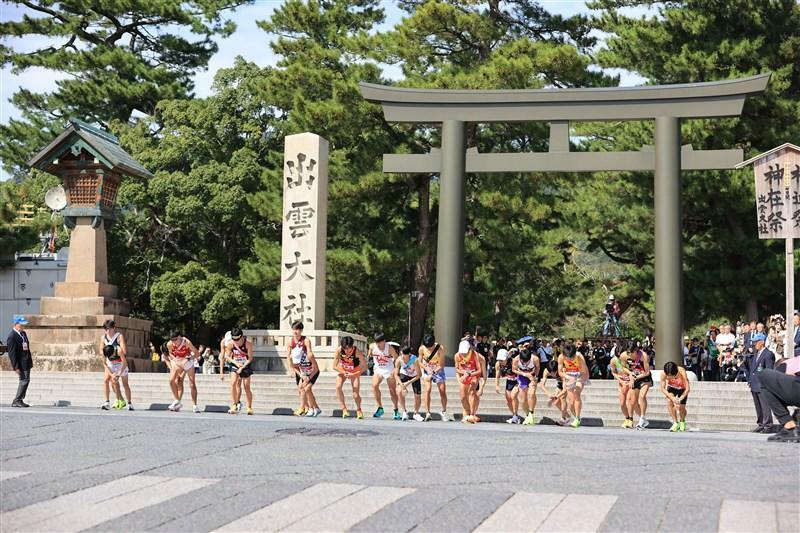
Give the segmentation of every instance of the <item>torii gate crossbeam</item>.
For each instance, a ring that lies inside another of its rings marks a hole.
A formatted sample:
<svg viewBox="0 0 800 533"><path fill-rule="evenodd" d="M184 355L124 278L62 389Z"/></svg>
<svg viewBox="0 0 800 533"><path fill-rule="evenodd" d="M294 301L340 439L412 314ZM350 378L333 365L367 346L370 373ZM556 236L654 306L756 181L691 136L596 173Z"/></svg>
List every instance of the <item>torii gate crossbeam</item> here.
<svg viewBox="0 0 800 533"><path fill-rule="evenodd" d="M382 104L386 121L412 123L442 123L441 149L428 154L384 155L384 173L440 173L439 229L437 239L437 285L435 303L435 335L453 353L461 334L465 217L465 173L550 171L554 172L631 171L654 170L655 233L656 353L660 364L669 361L682 365L683 308L681 212L681 170L731 169L742 160L742 150L695 151L680 144L680 119L740 116L746 96L763 93L770 78L768 73L747 78L715 82L623 88L513 90L450 90L401 88L361 83L361 93L369 101ZM647 147L637 152L569 152L569 121L600 121L604 120L655 120L655 151ZM550 121L550 152L513 154L480 154L465 145L465 123L520 122L537 122Z"/></svg>

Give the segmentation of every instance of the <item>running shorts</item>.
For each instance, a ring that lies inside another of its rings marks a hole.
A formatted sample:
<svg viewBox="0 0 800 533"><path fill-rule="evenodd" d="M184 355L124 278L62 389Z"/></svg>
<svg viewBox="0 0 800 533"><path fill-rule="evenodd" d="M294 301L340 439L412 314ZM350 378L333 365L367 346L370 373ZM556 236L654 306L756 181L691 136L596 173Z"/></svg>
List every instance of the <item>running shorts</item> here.
<svg viewBox="0 0 800 533"><path fill-rule="evenodd" d="M652 387L654 383L651 374L646 377L641 379L634 379L632 387L635 390L639 390L644 385L648 385Z"/></svg>
<svg viewBox="0 0 800 533"><path fill-rule="evenodd" d="M120 362L113 362L107 361L107 364L109 369L111 373L115 374L119 372L122 367L122 363ZM128 370L126 367L125 370L121 373L122 377L127 377L128 375Z"/></svg>
<svg viewBox="0 0 800 533"><path fill-rule="evenodd" d="M253 372L250 366L248 366L243 369L239 375L242 378L248 378L252 376ZM230 363L228 365L229 373L233 374L237 373L238 367Z"/></svg>
<svg viewBox="0 0 800 533"><path fill-rule="evenodd" d="M674 395L675 397L679 397L684 393L684 389L679 389L672 387L667 386L667 392L670 394ZM682 399L680 403L683 405L687 405L688 395Z"/></svg>
<svg viewBox="0 0 800 533"><path fill-rule="evenodd" d="M415 395L421 395L421 388L420 379L412 383L412 388ZM400 375L400 382L405 383L413 379L411 376L404 375Z"/></svg>
<svg viewBox="0 0 800 533"><path fill-rule="evenodd" d="M444 370L441 369L436 372L432 374L425 372L423 373L423 377L427 379L429 378L433 384L445 383L446 377Z"/></svg>
<svg viewBox="0 0 800 533"><path fill-rule="evenodd" d="M319 376L320 372L318 371L310 377L310 381L312 385L315 384ZM296 373L295 376L296 384L299 385L300 381L300 377Z"/></svg>
<svg viewBox="0 0 800 533"><path fill-rule="evenodd" d="M376 364L373 368L374 375L378 375L386 379L387 379L393 376L394 368L393 366L381 366Z"/></svg>
<svg viewBox="0 0 800 533"><path fill-rule="evenodd" d="M512 391L518 386L518 382L517 379L506 379L506 382L505 387L508 392Z"/></svg>
<svg viewBox="0 0 800 533"><path fill-rule="evenodd" d="M531 384L531 380L524 376L518 375L517 377L517 381L521 390L524 391L528 389L528 388Z"/></svg>

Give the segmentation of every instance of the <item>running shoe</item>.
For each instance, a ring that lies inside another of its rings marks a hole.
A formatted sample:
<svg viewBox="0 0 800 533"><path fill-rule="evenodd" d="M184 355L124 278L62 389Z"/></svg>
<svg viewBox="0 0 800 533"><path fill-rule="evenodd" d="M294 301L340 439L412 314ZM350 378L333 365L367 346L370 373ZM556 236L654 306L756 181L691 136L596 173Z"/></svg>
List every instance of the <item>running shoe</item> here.
<svg viewBox="0 0 800 533"><path fill-rule="evenodd" d="M556 424L560 426L566 426L570 423L570 419L566 418L567 417L562 417L561 419L556 421Z"/></svg>
<svg viewBox="0 0 800 533"><path fill-rule="evenodd" d="M418 422L420 422L424 421L424 419L421 414L417 412L413 415L413 419Z"/></svg>
<svg viewBox="0 0 800 533"><path fill-rule="evenodd" d="M237 414L242 412L242 403L240 400L236 405Z"/></svg>
<svg viewBox="0 0 800 533"><path fill-rule="evenodd" d="M535 421L533 413L532 412L527 415L522 423L522 425L534 425Z"/></svg>
<svg viewBox="0 0 800 533"><path fill-rule="evenodd" d="M384 411L383 407L378 407L374 414L373 415L374 418L378 418L382 417L385 411Z"/></svg>
<svg viewBox="0 0 800 533"><path fill-rule="evenodd" d="M193 413L201 413L201 411L198 405L193 405Z"/></svg>
<svg viewBox="0 0 800 533"><path fill-rule="evenodd" d="M408 421L409 419L408 413L404 411L401 416L401 421Z"/></svg>
<svg viewBox="0 0 800 533"><path fill-rule="evenodd" d="M681 421L680 423L679 421L679 431L684 432L686 431L686 423L685 421Z"/></svg>
<svg viewBox="0 0 800 533"><path fill-rule="evenodd" d="M322 414L322 410L320 408L316 408L313 415L314 417L318 417Z"/></svg>
<svg viewBox="0 0 800 533"><path fill-rule="evenodd" d="M246 414L249 415L253 415L254 413L252 408L250 407L249 406L246 410Z"/></svg>
<svg viewBox="0 0 800 533"><path fill-rule="evenodd" d="M641 429L647 428L649 425L649 421L644 417L640 417L638 424L638 427L639 425Z"/></svg>
<svg viewBox="0 0 800 533"><path fill-rule="evenodd" d="M345 419L350 417L350 414L348 410L347 409L343 409L342 412L342 418Z"/></svg>
<svg viewBox="0 0 800 533"><path fill-rule="evenodd" d="M481 421L480 417L476 415L472 415L472 423L476 423L475 424L482 422Z"/></svg>
<svg viewBox="0 0 800 533"><path fill-rule="evenodd" d="M573 421L568 425L572 426L570 427L577 428L581 426L581 422L580 418L574 417Z"/></svg>
<svg viewBox="0 0 800 533"><path fill-rule="evenodd" d="M305 408L299 408L293 412L293 415L296 416L304 416L307 412L308 410Z"/></svg>
<svg viewBox="0 0 800 533"><path fill-rule="evenodd" d="M315 415L315 409L313 408L309 409L308 409L304 415L301 416L308 417L314 417Z"/></svg>
<svg viewBox="0 0 800 533"><path fill-rule="evenodd" d="M179 403L177 400L175 400L168 406L168 410L170 411L174 411L175 410L175 406Z"/></svg>
<svg viewBox="0 0 800 533"><path fill-rule="evenodd" d="M127 410L130 411L134 411L133 405L130 403L128 403L127 406Z"/></svg>
<svg viewBox="0 0 800 533"><path fill-rule="evenodd" d="M672 424L669 430L671 432L676 432L680 431L680 424L677 422L676 422Z"/></svg>
<svg viewBox="0 0 800 533"><path fill-rule="evenodd" d="M518 422L519 417L515 414L510 418L505 421L508 424L517 424Z"/></svg>
<svg viewBox="0 0 800 533"><path fill-rule="evenodd" d="M176 412L180 411L182 407L182 404L179 400L176 405L175 405L173 410Z"/></svg>
<svg viewBox="0 0 800 533"><path fill-rule="evenodd" d="M235 404L231 405L228 411L228 414L234 415L238 414L238 412Z"/></svg>
<svg viewBox="0 0 800 533"><path fill-rule="evenodd" d="M111 405L109 401L106 401L99 407L103 410L109 410L111 409Z"/></svg>
<svg viewBox="0 0 800 533"><path fill-rule="evenodd" d="M449 422L453 420L451 419L446 411L442 411L441 413L440 411L441 420L444 422Z"/></svg>
<svg viewBox="0 0 800 533"><path fill-rule="evenodd" d="M629 429L633 428L633 420L629 418L626 418L622 426L624 428Z"/></svg>
<svg viewBox="0 0 800 533"><path fill-rule="evenodd" d="M476 418L477 418L476 416L472 415L468 415L465 419L467 422L473 424L477 422Z"/></svg>
<svg viewBox="0 0 800 533"><path fill-rule="evenodd" d="M427 422L432 420L431 414L428 411L425 416L423 421Z"/></svg>
<svg viewBox="0 0 800 533"><path fill-rule="evenodd" d="M395 409L393 415L393 420L399 420L401 419L401 415L398 409Z"/></svg>
<svg viewBox="0 0 800 533"><path fill-rule="evenodd" d="M118 400L115 405L115 409L119 410L123 410L127 406L127 402L124 400Z"/></svg>
<svg viewBox="0 0 800 533"><path fill-rule="evenodd" d="M364 418L363 411L359 410L357 410L356 417L358 420L362 420Z"/></svg>

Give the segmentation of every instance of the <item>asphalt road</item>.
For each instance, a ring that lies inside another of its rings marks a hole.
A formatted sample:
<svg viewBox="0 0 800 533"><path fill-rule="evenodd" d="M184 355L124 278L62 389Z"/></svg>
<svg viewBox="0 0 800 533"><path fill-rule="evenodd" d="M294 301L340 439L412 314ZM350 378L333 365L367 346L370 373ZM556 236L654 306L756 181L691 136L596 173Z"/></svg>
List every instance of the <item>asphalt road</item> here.
<svg viewBox="0 0 800 533"><path fill-rule="evenodd" d="M800 526L800 446L765 442L765 436L743 433L640 431L605 428L520 427L501 424L465 425L458 423L254 416L161 411L107 412L92 409L50 408L0 409L0 530L5 531L137 531L284 530L307 531L474 531L797 531Z"/></svg>

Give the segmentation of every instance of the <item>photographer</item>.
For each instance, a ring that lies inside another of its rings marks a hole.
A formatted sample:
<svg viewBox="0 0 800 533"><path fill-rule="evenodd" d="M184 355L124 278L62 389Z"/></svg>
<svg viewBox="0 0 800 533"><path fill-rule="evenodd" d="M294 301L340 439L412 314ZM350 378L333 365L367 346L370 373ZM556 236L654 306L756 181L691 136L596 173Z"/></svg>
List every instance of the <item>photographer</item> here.
<svg viewBox="0 0 800 533"><path fill-rule="evenodd" d="M603 336L612 336L620 337L619 319L621 314L620 306L616 301L614 296L610 295L604 309L605 320L603 326Z"/></svg>

